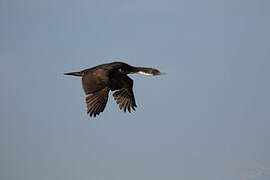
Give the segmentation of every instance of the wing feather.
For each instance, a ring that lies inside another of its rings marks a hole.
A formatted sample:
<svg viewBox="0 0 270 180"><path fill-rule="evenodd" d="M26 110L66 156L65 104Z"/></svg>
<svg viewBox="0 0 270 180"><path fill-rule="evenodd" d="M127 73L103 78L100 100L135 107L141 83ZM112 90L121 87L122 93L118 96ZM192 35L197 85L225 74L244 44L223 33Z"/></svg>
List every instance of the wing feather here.
<svg viewBox="0 0 270 180"><path fill-rule="evenodd" d="M105 88L90 95L86 97L87 111L87 112L90 116L90 117L98 115L102 112L103 112L106 106L106 105L108 98L109 88L105 87L107 88Z"/></svg>
<svg viewBox="0 0 270 180"><path fill-rule="evenodd" d="M132 89L123 88L119 90L114 93L113 96L119 106L119 107L121 110L122 108L125 113L127 109L130 113L131 111L131 107L135 112L135 107L137 107L136 104L134 96Z"/></svg>

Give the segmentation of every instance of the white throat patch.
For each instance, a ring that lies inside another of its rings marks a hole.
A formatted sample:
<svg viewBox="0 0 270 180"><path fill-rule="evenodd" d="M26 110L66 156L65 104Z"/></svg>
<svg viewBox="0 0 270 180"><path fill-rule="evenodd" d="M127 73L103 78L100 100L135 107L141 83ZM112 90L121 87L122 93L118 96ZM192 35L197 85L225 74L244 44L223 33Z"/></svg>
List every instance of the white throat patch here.
<svg viewBox="0 0 270 180"><path fill-rule="evenodd" d="M136 73L148 76L153 76L153 74L144 72L143 71L139 71Z"/></svg>

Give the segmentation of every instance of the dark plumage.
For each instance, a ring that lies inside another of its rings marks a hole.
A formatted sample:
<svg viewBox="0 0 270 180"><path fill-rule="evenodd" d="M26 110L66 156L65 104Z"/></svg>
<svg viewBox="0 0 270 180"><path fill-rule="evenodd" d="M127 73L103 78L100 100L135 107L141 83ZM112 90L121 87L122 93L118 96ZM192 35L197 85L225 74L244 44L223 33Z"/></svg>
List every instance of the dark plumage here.
<svg viewBox="0 0 270 180"><path fill-rule="evenodd" d="M134 67L122 62L111 62L113 63L104 64L78 72L65 73L65 75L69 75L78 76L82 77L82 84L84 91L86 95L87 113L90 114L90 117L98 115L104 111L108 98L109 90L114 91L113 96L119 106L120 110L122 108L125 113L127 109L130 113L132 108L135 111L136 104L135 99L132 88L133 88L133 80L126 74L137 73L152 76L166 74L157 70L157 69L141 67Z"/></svg>

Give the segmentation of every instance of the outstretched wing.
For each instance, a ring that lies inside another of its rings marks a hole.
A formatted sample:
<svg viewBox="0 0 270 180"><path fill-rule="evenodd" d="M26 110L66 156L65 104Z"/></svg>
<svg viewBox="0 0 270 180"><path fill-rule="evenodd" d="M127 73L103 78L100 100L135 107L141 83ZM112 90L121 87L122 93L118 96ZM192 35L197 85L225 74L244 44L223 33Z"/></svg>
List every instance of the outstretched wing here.
<svg viewBox="0 0 270 180"><path fill-rule="evenodd" d="M105 88L92 94L86 97L87 111L88 114L90 114L90 117L98 115L102 112L104 111L108 98L109 90L109 88L105 87Z"/></svg>
<svg viewBox="0 0 270 180"><path fill-rule="evenodd" d="M123 88L119 90L114 93L113 92L113 96L119 106L120 109L124 109L123 110L125 113L127 108L130 113L131 111L131 107L135 112L135 107L137 107L136 104L134 96L132 89Z"/></svg>

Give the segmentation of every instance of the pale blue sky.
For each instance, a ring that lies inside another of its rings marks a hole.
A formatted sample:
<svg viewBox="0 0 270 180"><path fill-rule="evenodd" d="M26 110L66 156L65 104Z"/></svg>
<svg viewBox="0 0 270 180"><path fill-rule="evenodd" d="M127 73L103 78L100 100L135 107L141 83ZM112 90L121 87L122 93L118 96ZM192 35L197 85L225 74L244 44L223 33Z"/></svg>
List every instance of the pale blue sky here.
<svg viewBox="0 0 270 180"><path fill-rule="evenodd" d="M0 7L0 135L0 180L161 180L168 179L199 180L270 180L270 111L270 80L270 0L165 0L108 1L102 0L50 0L46 1L34 0L0 0ZM80 78L63 76L64 72L77 71L110 61L123 61L135 66L145 66L157 68L168 73L165 77L148 77L140 75L131 75L135 82L134 91L138 107L136 113L122 113L111 96L105 110L97 119L90 119L86 114L86 108Z"/></svg>

